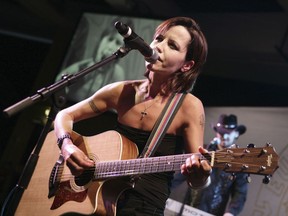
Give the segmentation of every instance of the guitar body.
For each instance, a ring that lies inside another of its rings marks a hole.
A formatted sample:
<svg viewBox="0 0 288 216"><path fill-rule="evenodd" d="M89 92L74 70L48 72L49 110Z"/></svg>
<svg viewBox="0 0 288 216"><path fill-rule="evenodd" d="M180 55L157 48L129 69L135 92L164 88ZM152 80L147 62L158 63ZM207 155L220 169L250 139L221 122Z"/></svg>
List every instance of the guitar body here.
<svg viewBox="0 0 288 216"><path fill-rule="evenodd" d="M72 176L71 172L64 162L61 162L61 178L50 199L47 194L51 193L51 188L49 189L49 179L51 182L51 172L55 167L55 163L60 161L59 155L60 151L56 143L56 137L53 130L47 136L43 144L41 151L39 155L39 159L27 189L24 192L15 214L17 216L50 215L48 216L59 215L116 215L116 207L117 201L122 192L127 189L133 187L126 177L116 178L112 178L105 180L84 182L86 184L76 185L74 177L66 180L66 176ZM138 150L135 144L117 132L115 131L109 131L93 136L82 136L76 133L72 134L74 143L92 159L96 162L131 159L135 159L138 155Z"/></svg>

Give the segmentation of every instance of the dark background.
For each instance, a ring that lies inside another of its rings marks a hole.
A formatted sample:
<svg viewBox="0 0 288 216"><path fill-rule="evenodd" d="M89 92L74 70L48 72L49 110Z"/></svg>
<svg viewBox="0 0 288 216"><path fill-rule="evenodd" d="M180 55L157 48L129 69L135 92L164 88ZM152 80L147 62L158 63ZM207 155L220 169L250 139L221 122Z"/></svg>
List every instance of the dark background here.
<svg viewBox="0 0 288 216"><path fill-rule="evenodd" d="M175 16L189 16L198 21L208 41L209 47L208 61L194 89L194 94L202 100L205 107L218 106L287 107L288 103L288 32L288 4L283 0L217 0L153 0L55 0L0 0L0 106L1 112L8 107L29 96L36 94L36 91L53 83L55 77L58 72L78 22L83 12L90 12L157 19L164 19ZM0 205L1 207L9 191L16 185L27 159L35 145L46 121L45 110L51 106L52 102L50 96L47 100L36 103L10 117L0 116ZM107 115L109 122L114 120L115 116Z"/></svg>

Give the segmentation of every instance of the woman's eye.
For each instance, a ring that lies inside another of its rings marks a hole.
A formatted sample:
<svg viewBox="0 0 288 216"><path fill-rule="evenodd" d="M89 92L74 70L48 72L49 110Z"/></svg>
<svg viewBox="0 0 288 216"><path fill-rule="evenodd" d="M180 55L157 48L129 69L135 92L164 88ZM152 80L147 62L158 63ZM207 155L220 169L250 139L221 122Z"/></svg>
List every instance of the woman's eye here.
<svg viewBox="0 0 288 216"><path fill-rule="evenodd" d="M169 47L172 49L177 50L178 49L176 45L173 43L169 43Z"/></svg>
<svg viewBox="0 0 288 216"><path fill-rule="evenodd" d="M159 42L163 41L163 36L159 36L161 35L158 36L154 39Z"/></svg>

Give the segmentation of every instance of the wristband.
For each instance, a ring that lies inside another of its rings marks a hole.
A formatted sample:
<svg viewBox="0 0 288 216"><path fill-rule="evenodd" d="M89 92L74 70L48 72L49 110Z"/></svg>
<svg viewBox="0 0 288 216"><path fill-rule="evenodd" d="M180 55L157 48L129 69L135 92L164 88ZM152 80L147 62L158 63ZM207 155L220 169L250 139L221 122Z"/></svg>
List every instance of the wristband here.
<svg viewBox="0 0 288 216"><path fill-rule="evenodd" d="M191 182L188 182L188 184L192 190L193 189L196 190L203 189L209 186L211 182L211 180L210 175L206 180L205 184L198 186L193 186Z"/></svg>
<svg viewBox="0 0 288 216"><path fill-rule="evenodd" d="M71 134L65 134L63 135L57 139L57 144L60 150L62 147L62 145L65 138L66 140L66 138L71 140L72 141L73 141L71 136L69 135Z"/></svg>

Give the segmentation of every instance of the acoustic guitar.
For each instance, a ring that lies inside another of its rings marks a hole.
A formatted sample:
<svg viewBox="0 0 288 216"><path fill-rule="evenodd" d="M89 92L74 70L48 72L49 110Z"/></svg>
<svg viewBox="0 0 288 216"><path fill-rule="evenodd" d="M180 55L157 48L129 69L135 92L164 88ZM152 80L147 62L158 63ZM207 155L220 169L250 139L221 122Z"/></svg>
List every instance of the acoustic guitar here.
<svg viewBox="0 0 288 216"><path fill-rule="evenodd" d="M15 214L20 216L47 215L51 216L56 215L116 215L117 200L123 191L133 187L138 176L142 174L175 171L180 170L180 167L191 154L185 154L146 158L137 158L138 154L138 150L136 145L124 136L115 131L111 130L92 136L82 136L74 132L72 136L75 144L91 158L95 162L95 166L76 177L72 175L63 158L56 143L56 139L54 131L49 132L44 142L39 156L39 160L36 166L28 187L24 192ZM269 179L278 167L278 156L272 146L268 145L262 148L236 148L223 150L215 152L209 152L203 155L196 153L205 159L209 161L212 167L216 167L230 173L242 172L265 176Z"/></svg>

